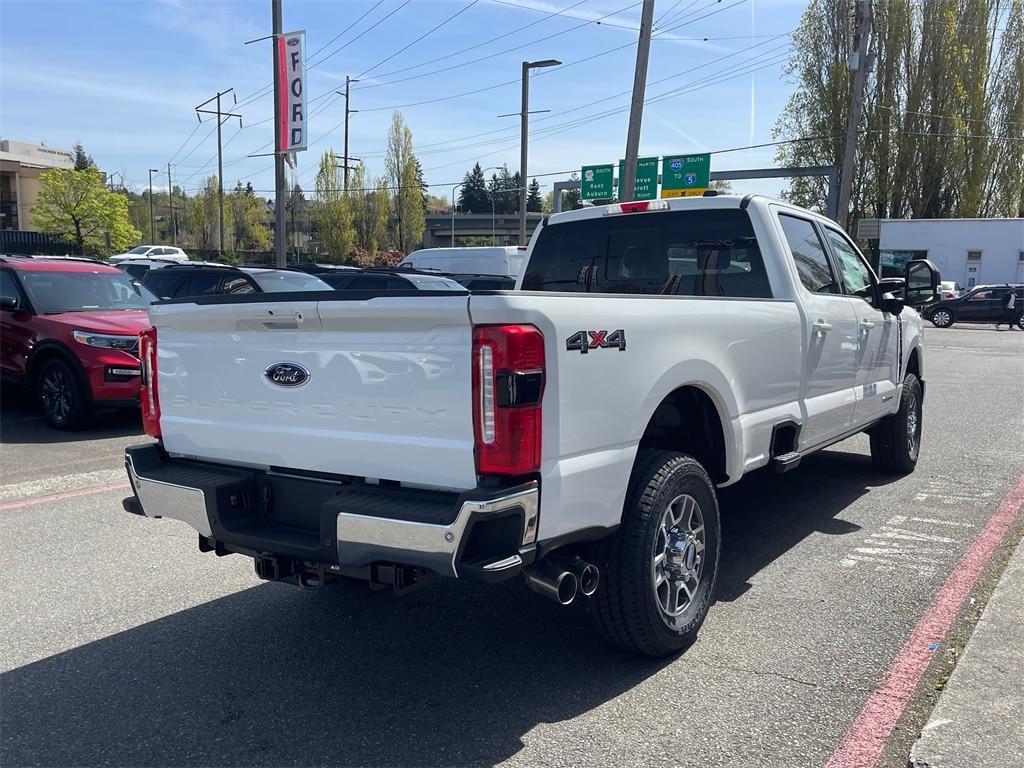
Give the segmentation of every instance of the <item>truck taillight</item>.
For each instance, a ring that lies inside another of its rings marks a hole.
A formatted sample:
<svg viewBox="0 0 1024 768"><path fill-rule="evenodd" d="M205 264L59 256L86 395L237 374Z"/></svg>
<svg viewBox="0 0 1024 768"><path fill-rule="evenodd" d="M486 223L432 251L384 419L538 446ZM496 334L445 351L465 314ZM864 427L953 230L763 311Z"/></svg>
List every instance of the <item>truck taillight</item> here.
<svg viewBox="0 0 1024 768"><path fill-rule="evenodd" d="M473 337L473 383L475 452L477 473L485 475L519 475L538 471L541 463L541 404L544 386L544 352L543 335L536 327L529 325L485 325L475 327Z"/></svg>
<svg viewBox="0 0 1024 768"><path fill-rule="evenodd" d="M160 411L157 376L157 332L155 328L150 328L140 333L139 351L141 363L141 375L140 404L143 426L146 434L157 439L161 438L160 423Z"/></svg>

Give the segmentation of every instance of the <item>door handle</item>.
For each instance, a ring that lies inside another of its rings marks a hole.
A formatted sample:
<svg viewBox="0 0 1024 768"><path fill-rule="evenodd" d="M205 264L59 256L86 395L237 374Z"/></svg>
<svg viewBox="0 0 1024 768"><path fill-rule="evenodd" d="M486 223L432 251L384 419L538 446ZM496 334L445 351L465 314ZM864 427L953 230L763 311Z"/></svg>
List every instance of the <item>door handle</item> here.
<svg viewBox="0 0 1024 768"><path fill-rule="evenodd" d="M875 327L876 323L873 321L866 319L862 319L860 322L860 326L864 331L869 330Z"/></svg>
<svg viewBox="0 0 1024 768"><path fill-rule="evenodd" d="M818 319L820 320L815 321L812 326L817 334L823 335L832 329L832 324L822 319Z"/></svg>

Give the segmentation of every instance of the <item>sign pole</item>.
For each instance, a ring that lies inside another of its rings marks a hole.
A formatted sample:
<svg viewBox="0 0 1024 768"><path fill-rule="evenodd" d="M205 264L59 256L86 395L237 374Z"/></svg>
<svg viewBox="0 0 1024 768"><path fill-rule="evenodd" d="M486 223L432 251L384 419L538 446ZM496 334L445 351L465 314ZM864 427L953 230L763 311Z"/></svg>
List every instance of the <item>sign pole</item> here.
<svg viewBox="0 0 1024 768"><path fill-rule="evenodd" d="M279 45L278 41L283 33L282 0L272 0L273 34L274 101L275 171L275 258L276 266L282 268L287 267L285 210L286 204L286 182L284 154L281 149L284 144L282 128L281 99L278 95L285 86L280 80L280 70L281 66Z"/></svg>

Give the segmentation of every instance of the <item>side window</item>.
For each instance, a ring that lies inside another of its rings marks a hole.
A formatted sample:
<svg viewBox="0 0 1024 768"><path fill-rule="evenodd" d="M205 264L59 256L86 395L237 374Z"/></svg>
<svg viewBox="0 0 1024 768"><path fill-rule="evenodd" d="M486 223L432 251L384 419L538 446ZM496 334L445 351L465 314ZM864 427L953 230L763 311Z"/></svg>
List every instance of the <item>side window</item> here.
<svg viewBox="0 0 1024 768"><path fill-rule="evenodd" d="M181 275L162 269L156 270L149 270L144 276L142 281L143 285L160 298L165 298L173 296L176 287L181 280Z"/></svg>
<svg viewBox="0 0 1024 768"><path fill-rule="evenodd" d="M185 297L207 295L219 293L223 282L224 274L208 272L204 273L192 274L183 286L179 287L176 296Z"/></svg>
<svg viewBox="0 0 1024 768"><path fill-rule="evenodd" d="M238 278L227 279L219 292L227 294L242 294L255 293L256 290L252 283L245 277L236 277Z"/></svg>
<svg viewBox="0 0 1024 768"><path fill-rule="evenodd" d="M364 274L354 278L346 287L353 290L383 290L387 288L387 277L383 275L372 275Z"/></svg>
<svg viewBox="0 0 1024 768"><path fill-rule="evenodd" d="M825 226L825 233L838 260L842 272L843 282L847 293L859 296L867 300L871 297L872 281L870 270L854 247L842 234L831 228Z"/></svg>
<svg viewBox="0 0 1024 768"><path fill-rule="evenodd" d="M132 264L124 267L124 271L136 279L141 280L150 269L149 265L143 264Z"/></svg>
<svg viewBox="0 0 1024 768"><path fill-rule="evenodd" d="M21 293L10 271L5 269L0 271L0 296L7 298L16 298L21 302Z"/></svg>
<svg viewBox="0 0 1024 768"><path fill-rule="evenodd" d="M825 248L817 234L812 222L792 216L781 214L779 219L794 260L801 281L806 288L813 293L839 293L839 288L828 260Z"/></svg>
<svg viewBox="0 0 1024 768"><path fill-rule="evenodd" d="M980 291L976 291L968 297L968 301L985 301L996 298L996 292L991 290L984 290Z"/></svg>
<svg viewBox="0 0 1024 768"><path fill-rule="evenodd" d="M386 286L387 290L413 290L417 287L404 278L392 276L388 278Z"/></svg>

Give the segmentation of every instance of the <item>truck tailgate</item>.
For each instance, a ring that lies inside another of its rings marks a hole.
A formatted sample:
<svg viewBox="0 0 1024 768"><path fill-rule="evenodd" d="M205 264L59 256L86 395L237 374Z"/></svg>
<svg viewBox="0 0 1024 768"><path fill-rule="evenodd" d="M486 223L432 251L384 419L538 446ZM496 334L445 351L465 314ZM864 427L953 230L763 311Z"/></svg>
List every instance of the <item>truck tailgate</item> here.
<svg viewBox="0 0 1024 768"><path fill-rule="evenodd" d="M400 296L357 299L154 305L150 312L158 337L158 378L163 444L170 454L235 463L386 479L445 488L466 489L476 485L471 399L471 360L472 332L465 293L449 296ZM297 364L309 374L304 383L281 386L266 374L277 363Z"/></svg>

